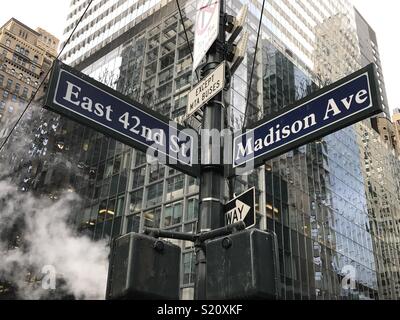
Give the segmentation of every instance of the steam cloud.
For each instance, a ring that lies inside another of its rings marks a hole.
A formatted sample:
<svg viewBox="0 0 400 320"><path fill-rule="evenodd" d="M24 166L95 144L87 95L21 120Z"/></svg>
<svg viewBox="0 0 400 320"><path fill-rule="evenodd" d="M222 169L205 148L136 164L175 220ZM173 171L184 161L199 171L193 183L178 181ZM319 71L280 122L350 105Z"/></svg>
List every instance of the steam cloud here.
<svg viewBox="0 0 400 320"><path fill-rule="evenodd" d="M46 154L48 137L55 134L58 129L56 120L57 116L45 111L35 104L32 108L32 117L25 117L0 155L0 280L5 280L14 286L19 299L34 299L63 298L66 294L72 295L77 299L104 299L106 286L109 249L105 241L94 242L89 237L77 234L70 220L73 215L79 207L81 200L78 195L72 192L66 192L59 194L59 201L52 200L47 196L38 197L11 183L10 178L14 178L13 167L30 159L41 158ZM47 275L42 272L47 265L56 272L56 291L42 288L42 284ZM9 238L16 226L23 231L12 234L13 240L17 235L21 237L10 246ZM68 161L61 155L57 155L51 162ZM34 123L39 123L38 128L32 128ZM26 281L36 277L36 282Z"/></svg>
<svg viewBox="0 0 400 320"><path fill-rule="evenodd" d="M0 242L0 275L15 286L19 297L23 299L36 299L45 298L50 293L43 289L41 285L37 286L27 283L26 278L28 272L33 269L40 272L44 266L49 265L54 267L57 274L57 279L63 278L62 290L71 294L78 299L104 299L106 286L108 258L108 250L105 242L94 242L86 236L79 236L75 234L67 221L72 209L79 202L79 198L76 194L68 192L63 194L57 202L46 198L37 198L29 193L23 193L10 183L5 181L0 181L0 236L5 230L9 230L16 223L23 224L23 246L19 248L6 248L6 242Z"/></svg>

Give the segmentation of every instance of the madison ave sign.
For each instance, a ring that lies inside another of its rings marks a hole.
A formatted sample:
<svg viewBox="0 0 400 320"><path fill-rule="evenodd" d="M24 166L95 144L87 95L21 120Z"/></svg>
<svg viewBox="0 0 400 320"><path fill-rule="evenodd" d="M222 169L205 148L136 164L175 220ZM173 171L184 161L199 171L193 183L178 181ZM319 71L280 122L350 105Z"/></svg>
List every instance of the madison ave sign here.
<svg viewBox="0 0 400 320"><path fill-rule="evenodd" d="M286 108L279 114L262 120L241 134L236 134L233 144L233 167L236 168L245 165L250 168L254 168L277 156L281 155L291 150L367 118L382 111L378 94L379 90L376 80L374 65L372 64L359 71L329 86L324 88Z"/></svg>
<svg viewBox="0 0 400 320"><path fill-rule="evenodd" d="M126 144L131 146L156 158L160 162L195 177L199 177L198 158L198 140L197 133L193 130L184 128L139 103L132 100L112 89L57 61L52 74L46 101L46 107L56 112L68 117Z"/></svg>

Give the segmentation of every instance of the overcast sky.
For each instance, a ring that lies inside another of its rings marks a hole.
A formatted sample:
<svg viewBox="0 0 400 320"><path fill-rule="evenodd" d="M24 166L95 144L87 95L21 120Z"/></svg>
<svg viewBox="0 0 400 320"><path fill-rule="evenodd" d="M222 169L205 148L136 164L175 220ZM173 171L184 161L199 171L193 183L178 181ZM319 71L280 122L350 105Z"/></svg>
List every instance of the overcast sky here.
<svg viewBox="0 0 400 320"><path fill-rule="evenodd" d="M400 46L399 42L400 22L399 14L400 10L400 1L396 0L352 0L355 5L377 34L383 68L390 107L392 109L400 106L400 102L396 95L396 91L399 90L397 76L400 71ZM41 27L61 38L65 24L67 12L70 0L12 0L0 10L0 25L4 24L9 18L14 17L20 20L32 28Z"/></svg>

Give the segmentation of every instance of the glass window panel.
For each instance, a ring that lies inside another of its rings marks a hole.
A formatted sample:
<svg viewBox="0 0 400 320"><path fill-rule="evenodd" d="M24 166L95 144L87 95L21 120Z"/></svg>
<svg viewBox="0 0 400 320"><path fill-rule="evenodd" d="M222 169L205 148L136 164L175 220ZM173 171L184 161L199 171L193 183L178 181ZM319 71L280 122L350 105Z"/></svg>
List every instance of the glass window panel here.
<svg viewBox="0 0 400 320"><path fill-rule="evenodd" d="M167 226L165 227L172 225L173 208L173 206L166 206L164 212L164 226Z"/></svg>
<svg viewBox="0 0 400 320"><path fill-rule="evenodd" d="M121 233L121 227L122 217L116 217L114 220L112 231L112 238L114 238L118 237Z"/></svg>
<svg viewBox="0 0 400 320"><path fill-rule="evenodd" d="M144 212L144 223L145 227L155 228L159 228L160 226L160 220L161 208L158 208Z"/></svg>
<svg viewBox="0 0 400 320"><path fill-rule="evenodd" d="M183 211L183 203L181 202L174 205L173 220L173 224L176 224L181 223L182 219Z"/></svg>
<svg viewBox="0 0 400 320"><path fill-rule="evenodd" d="M145 181L146 167L140 167L142 168L135 169L133 172L133 177L132 188L135 189L144 185Z"/></svg>
<svg viewBox="0 0 400 320"><path fill-rule="evenodd" d="M143 193L143 189L142 189L135 191L130 194L130 201L129 210L131 214L139 211L142 209Z"/></svg>
<svg viewBox="0 0 400 320"><path fill-rule="evenodd" d="M140 214L136 214L127 217L127 233L134 232L138 233L140 228Z"/></svg>
<svg viewBox="0 0 400 320"><path fill-rule="evenodd" d="M197 198L193 198L188 200L188 204L187 209L185 213L185 221L190 221L196 219L198 214L198 208L199 202Z"/></svg>
<svg viewBox="0 0 400 320"><path fill-rule="evenodd" d="M123 216L124 214L125 197L119 197L117 201L116 212L116 216Z"/></svg>
<svg viewBox="0 0 400 320"><path fill-rule="evenodd" d="M147 199L146 203L147 207L161 203L162 199L163 188L163 184L162 182L149 186L147 189Z"/></svg>

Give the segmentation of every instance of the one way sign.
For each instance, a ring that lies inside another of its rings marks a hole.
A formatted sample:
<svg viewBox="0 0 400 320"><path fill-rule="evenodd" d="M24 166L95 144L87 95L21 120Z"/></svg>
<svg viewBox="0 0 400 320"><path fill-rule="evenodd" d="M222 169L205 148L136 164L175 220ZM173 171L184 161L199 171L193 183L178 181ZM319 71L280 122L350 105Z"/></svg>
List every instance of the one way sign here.
<svg viewBox="0 0 400 320"><path fill-rule="evenodd" d="M247 229L254 227L256 223L255 204L255 188L252 188L235 198L229 202L224 206L225 219L226 225L234 224L242 220L246 225Z"/></svg>

